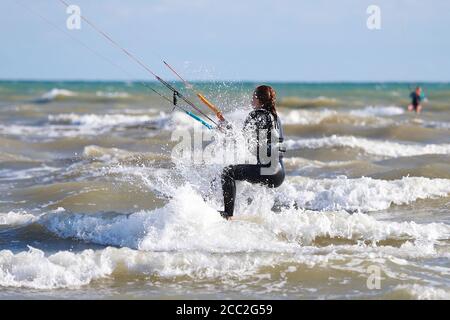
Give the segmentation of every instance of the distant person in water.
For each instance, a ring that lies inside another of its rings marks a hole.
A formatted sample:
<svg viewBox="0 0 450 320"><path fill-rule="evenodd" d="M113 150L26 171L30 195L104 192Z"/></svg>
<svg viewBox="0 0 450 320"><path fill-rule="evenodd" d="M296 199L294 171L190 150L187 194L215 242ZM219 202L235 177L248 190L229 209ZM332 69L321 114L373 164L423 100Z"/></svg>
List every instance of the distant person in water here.
<svg viewBox="0 0 450 320"><path fill-rule="evenodd" d="M255 184L261 184L270 188L274 188L278 187L283 183L285 176L283 161L283 154L285 151L282 146L283 138L283 132L281 122L277 114L276 107L276 92L269 86L263 85L256 88L253 94L252 101L252 105L254 109L248 116L244 123L244 134L248 137L251 144L254 148L256 159L256 164L241 164L228 166L223 171L221 179L224 201L224 211L219 212L223 218L229 220L233 216L236 197L236 181L246 181Z"/></svg>
<svg viewBox="0 0 450 320"><path fill-rule="evenodd" d="M414 111L418 114L421 112L422 108L421 101L423 100L424 96L423 92L420 86L417 86L415 90L410 94L411 99L411 103L408 107L408 111Z"/></svg>

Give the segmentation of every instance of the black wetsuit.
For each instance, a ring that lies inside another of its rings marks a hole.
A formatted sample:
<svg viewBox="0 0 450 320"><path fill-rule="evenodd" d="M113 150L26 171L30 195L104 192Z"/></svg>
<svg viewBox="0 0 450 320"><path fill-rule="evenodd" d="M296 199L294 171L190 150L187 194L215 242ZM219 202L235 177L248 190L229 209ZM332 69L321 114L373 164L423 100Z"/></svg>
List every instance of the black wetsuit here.
<svg viewBox="0 0 450 320"><path fill-rule="evenodd" d="M416 109L417 111L417 108L420 104L421 102L421 98L422 100L421 96L416 93L417 92L412 92L410 95L410 96L412 100L411 104L413 105L415 111Z"/></svg>
<svg viewBox="0 0 450 320"><path fill-rule="evenodd" d="M278 116L276 121L270 112L263 109L258 109L250 113L244 124L244 129L247 133L254 134L256 138L256 150L257 164L241 164L228 166L223 171L221 179L224 199L224 211L222 215L230 217L233 216L236 193L236 185L235 181L247 181L251 183L265 185L271 188L279 187L283 183L285 176L283 161L283 157L284 149L280 146L283 141L283 130ZM269 159L261 161L259 151L262 146L265 149L267 157L271 157L274 150L279 152L274 153L275 161L272 167ZM272 134L277 135L274 137L276 145L272 147ZM266 141L260 141L260 136L265 138Z"/></svg>

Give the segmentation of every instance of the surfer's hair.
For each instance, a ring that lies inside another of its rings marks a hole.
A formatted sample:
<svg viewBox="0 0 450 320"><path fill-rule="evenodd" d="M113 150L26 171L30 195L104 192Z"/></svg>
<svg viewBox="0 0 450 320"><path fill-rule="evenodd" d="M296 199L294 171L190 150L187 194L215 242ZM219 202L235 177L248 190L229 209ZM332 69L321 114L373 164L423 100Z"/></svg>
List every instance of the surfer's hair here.
<svg viewBox="0 0 450 320"><path fill-rule="evenodd" d="M262 108L270 112L271 112L275 119L276 122L277 120L276 101L276 94L275 90L271 87L266 85L261 85L256 88L254 94L260 103Z"/></svg>

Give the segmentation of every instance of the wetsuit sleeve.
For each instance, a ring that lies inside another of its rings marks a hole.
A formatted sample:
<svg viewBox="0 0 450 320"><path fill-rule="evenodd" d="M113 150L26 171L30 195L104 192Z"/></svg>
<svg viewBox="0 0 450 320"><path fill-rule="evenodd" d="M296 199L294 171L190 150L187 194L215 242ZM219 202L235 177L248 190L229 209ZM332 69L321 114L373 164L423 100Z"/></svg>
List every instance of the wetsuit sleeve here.
<svg viewBox="0 0 450 320"><path fill-rule="evenodd" d="M280 143L284 142L284 133L280 118L278 116L277 119L277 124L279 132L279 141Z"/></svg>
<svg viewBox="0 0 450 320"><path fill-rule="evenodd" d="M271 120L267 113L263 111L255 110L257 111L252 111L247 118L244 123L244 131L252 131L266 129L270 129L271 127Z"/></svg>
<svg viewBox="0 0 450 320"><path fill-rule="evenodd" d="M255 132L257 132L256 127L255 118L256 120L256 112L252 111L247 117L244 123L243 130L244 136L245 136L248 148L251 153L255 153L256 151L256 144L255 146L256 139Z"/></svg>
<svg viewBox="0 0 450 320"><path fill-rule="evenodd" d="M255 115L254 116L254 111L249 114L244 122L243 130L246 132L252 131L253 127L252 129L254 123L254 119Z"/></svg>

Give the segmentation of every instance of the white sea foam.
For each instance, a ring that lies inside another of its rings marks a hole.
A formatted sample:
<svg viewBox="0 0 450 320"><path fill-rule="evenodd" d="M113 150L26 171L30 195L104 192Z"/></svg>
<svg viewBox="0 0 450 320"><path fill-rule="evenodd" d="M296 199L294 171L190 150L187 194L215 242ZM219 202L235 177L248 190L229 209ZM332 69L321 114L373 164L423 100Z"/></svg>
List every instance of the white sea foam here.
<svg viewBox="0 0 450 320"><path fill-rule="evenodd" d="M119 98L128 98L130 95L126 92L113 92L97 91L96 94L96 96L104 98L114 99Z"/></svg>
<svg viewBox="0 0 450 320"><path fill-rule="evenodd" d="M47 289L71 287L78 287L92 282L90 281L112 274L113 268L108 256L102 254L106 251L95 252L92 250L87 250L77 254L66 251L62 251L47 257L45 255L43 251L32 248L28 249L30 250L15 254L8 250L0 251L0 286L13 287L23 287L39 289Z"/></svg>
<svg viewBox="0 0 450 320"><path fill-rule="evenodd" d="M7 135L17 136L23 139L27 139L34 140L38 138L40 139L49 140L56 138L81 136L92 135L98 134L110 129L112 127L96 128L84 126L82 127L78 126L58 125L52 125L44 127L40 126L20 125L0 125L0 133Z"/></svg>
<svg viewBox="0 0 450 320"><path fill-rule="evenodd" d="M19 170L5 169L0 169L0 181L13 181L29 179L35 178L42 177L51 173L59 170L59 168L46 166L47 165L42 165L37 167Z"/></svg>
<svg viewBox="0 0 450 320"><path fill-rule="evenodd" d="M406 285L398 285L389 293L388 298L391 297L395 298L398 297L403 299L407 298L411 299L426 300L450 300L450 290L441 288L435 288L437 287L415 284L408 284Z"/></svg>
<svg viewBox="0 0 450 320"><path fill-rule="evenodd" d="M435 181L431 184L410 177L406 182L401 180L393 183L370 181L368 186L362 187L367 181L362 180L342 186L334 186L319 182L313 187L307 185L283 190L289 199L297 202L300 207L313 207L324 212L304 210L286 209L279 214L270 211L275 197L268 195L261 195L264 200L257 198L251 206L247 205L240 199L237 209L236 218L249 219L248 223L228 223L221 218L214 207L207 203L189 185L179 188L176 194L164 207L149 211L142 211L126 216L109 217L104 215L60 214L49 214L41 218L38 222L51 231L64 238L75 238L100 244L122 246L150 251L199 250L217 252L268 251L291 251L294 243L281 241L276 235L282 233L286 238L307 243L324 236L375 241L390 239L410 239L433 240L450 238L450 227L439 223L434 223L421 225L413 222L384 222L362 213L332 212L324 210L355 209L379 210L387 207L394 203L402 204L419 198L447 194L450 190L450 182ZM242 190L241 197L246 198L247 190ZM234 239L241 239L237 243Z"/></svg>
<svg viewBox="0 0 450 320"><path fill-rule="evenodd" d="M362 109L357 109L350 111L350 114L359 116L363 117L372 116L392 116L404 114L405 112L404 108L403 108L396 106L368 106Z"/></svg>
<svg viewBox="0 0 450 320"><path fill-rule="evenodd" d="M18 212L10 211L12 212L4 213L0 213L0 225L20 225L29 223L34 221L38 218L37 217L31 214L29 214L25 212Z"/></svg>
<svg viewBox="0 0 450 320"><path fill-rule="evenodd" d="M110 247L100 251L86 250L80 253L74 253L63 251L46 257L42 251L32 248L28 251L15 254L8 250L0 251L0 286L9 287L20 287L40 289L71 288L76 288L102 278L113 276L115 271L120 268L120 272L147 274L162 277L188 276L193 278L236 277L251 277L261 266L270 265L286 258L282 257L262 255L258 257L242 260L241 256L225 255L211 255L210 253L198 252L142 252L126 248L116 249Z"/></svg>
<svg viewBox="0 0 450 320"><path fill-rule="evenodd" d="M105 115L91 114L87 114L81 115L73 113L68 114L48 115L49 124L45 126L20 125L16 124L8 125L0 125L0 133L10 135L25 137L32 139L38 138L45 139L50 139L64 137L86 136L100 134L108 132L117 127L136 126L148 124L160 128L164 127L169 119L169 116L162 112L158 115L153 116L147 115L106 114Z"/></svg>
<svg viewBox="0 0 450 320"><path fill-rule="evenodd" d="M367 276L367 267L374 264L378 265L386 277L398 280L414 280L414 276L406 274L398 267L410 263L407 258L430 257L428 248L424 253L421 245L408 243L398 248L387 246L348 245L321 247L302 246L297 244L295 250L275 254L262 251L218 254L205 251L140 251L127 248L107 248L95 251L87 250L77 253L62 251L47 256L40 250L34 248L15 254L8 250L0 251L0 287L19 287L39 289L77 288L97 280L114 277L116 273L122 276L138 274L151 275L169 279L179 276L195 279L219 279L226 284L227 280L240 279L242 289L246 287L245 283L256 284L266 281L266 292L272 292L271 285L277 286L280 291L289 286L286 281L286 273L313 268L327 268L331 273L344 271L352 273L356 276ZM274 275L281 278L281 283L272 278L264 269L269 268ZM429 273L434 271L425 267L425 271ZM284 268L274 269L273 266L284 266ZM290 286L298 287L298 283L291 284ZM396 259L393 254L400 257Z"/></svg>
<svg viewBox="0 0 450 320"><path fill-rule="evenodd" d="M290 110L280 111L280 116L282 120L283 124L290 125L294 124L303 125L316 125L331 120L337 123L346 123L358 126L366 126L377 127L390 125L395 122L389 118L394 115L399 115L404 113L403 109L394 106L382 107L372 107L370 106L365 108L352 110L348 112L346 111L340 111L327 109L319 110Z"/></svg>
<svg viewBox="0 0 450 320"><path fill-rule="evenodd" d="M328 109L320 111L300 110L291 110L288 112L280 112L280 116L284 124L313 125L321 123L325 119L334 116L338 115L338 112L333 110L326 110Z"/></svg>
<svg viewBox="0 0 450 320"><path fill-rule="evenodd" d="M68 90L64 89L53 88L53 89L43 94L39 100L40 101L51 101L56 99L60 97L72 97L77 95L76 93Z"/></svg>
<svg viewBox="0 0 450 320"><path fill-rule="evenodd" d="M159 116L137 115L111 114L100 115L96 114L86 114L80 115L75 113L54 115L49 115L48 118L51 123L62 124L66 123L96 128L105 127L116 126L137 125L144 124L150 122L161 121L167 118L166 114L163 111Z"/></svg>
<svg viewBox="0 0 450 320"><path fill-rule="evenodd" d="M423 123L424 127L430 128L443 129L450 129L450 122L438 121L424 121Z"/></svg>
<svg viewBox="0 0 450 320"><path fill-rule="evenodd" d="M351 136L343 136L331 135L333 136L319 138L299 139L295 140L291 139L285 142L287 147L293 149L300 149L304 148L308 149L329 148L344 147L361 149L366 153L380 156L393 157L401 157L422 155L431 154L450 154L450 144L410 144L387 141L375 140Z"/></svg>
<svg viewBox="0 0 450 320"><path fill-rule="evenodd" d="M113 164L117 162L131 160L137 161L140 163L157 160L166 161L170 158L167 156L157 153L134 152L116 148L106 148L94 145L90 145L85 147L82 154L84 158L90 159L94 159L98 161L102 161L108 163L109 166L112 166L109 173L113 173L114 168Z"/></svg>
<svg viewBox="0 0 450 320"><path fill-rule="evenodd" d="M140 211L130 215L118 215L98 214L94 215L72 214L61 209L45 214L35 221L59 237L79 239L91 243L129 247L118 249L109 247L98 251L88 250L77 253L63 251L47 256L40 250L34 249L14 254L9 250L0 251L0 286L46 289L78 287L106 277L114 277L115 272L155 275L162 277L186 276L196 279L212 278L229 279L238 277L243 281L261 279L260 268L284 265L298 269L320 267L362 274L367 274L367 266L375 263L379 264L387 276L394 279L414 279L414 275L404 275L404 270L399 268L419 258L448 258L448 253L436 251L436 241L450 238L450 226L440 223L419 224L412 222L379 221L366 214L341 212L321 212L305 210L286 209L279 213L270 212L272 198L269 191L258 193L254 204L250 206L239 203L236 215L237 221L227 222L220 217L210 203L206 203L192 185L176 186L177 191L164 207L149 211ZM355 244L322 247L310 246L314 240L324 238L351 239ZM359 240L375 242L388 239L407 241L399 247L358 244ZM443 183L438 180L407 180L410 188L404 191L417 195L413 185L429 186ZM239 197L247 197L247 188L259 188L245 185ZM372 199L355 197L360 201L372 203ZM344 199L348 189L337 192ZM336 200L332 196L322 201L330 203ZM388 198L393 190L386 190L383 197ZM427 272L438 272L431 266ZM354 198L350 193L348 199Z"/></svg>
<svg viewBox="0 0 450 320"><path fill-rule="evenodd" d="M276 189L270 189L245 182L238 182L239 194L237 205L245 203L247 198L256 199L247 209L262 210L269 212L275 203L294 205L295 202L299 208L322 211L339 210L368 212L388 209L391 205L406 205L418 200L448 196L450 192L450 179L434 179L423 177L405 177L395 180L384 180L367 177L357 178L348 178L342 175L332 179L316 179L298 176L287 176L283 185ZM171 176L169 171L161 169L155 170L137 167L113 167L112 174L125 176L131 181L140 181L148 188L157 192L170 195L179 193L177 179ZM200 175L191 174L191 184L203 192L211 192L210 183L220 172L212 172L208 174L204 172ZM222 203L221 186L215 186L214 193L217 203ZM267 207L254 207L258 204L262 204Z"/></svg>
<svg viewBox="0 0 450 320"><path fill-rule="evenodd" d="M300 157L290 157L288 158L284 158L284 164L287 166L294 168L294 167L305 168L315 168L332 167L347 166L353 164L358 161L351 160L347 161L330 161L324 162L316 160L312 160Z"/></svg>
<svg viewBox="0 0 450 320"><path fill-rule="evenodd" d="M365 212L383 210L388 208L394 204L399 205L411 203L419 199L424 199L436 197L443 197L450 194L450 179L433 179L421 177L404 177L398 180L382 180L365 177L353 179L349 179L345 177L340 177L333 179L313 179L301 177L288 177L289 183L283 184L280 188L280 193L285 194L284 198L290 201L294 200L301 208L308 208L316 210L334 210L361 211Z"/></svg>
<svg viewBox="0 0 450 320"><path fill-rule="evenodd" d="M62 237L73 237L102 244L124 246L150 251L191 250L197 249L222 252L256 250L272 250L284 248L290 246L277 240L274 235L266 232L262 229L254 228L250 234L245 232L245 227L240 224L228 224L218 215L216 210L206 204L199 195L187 186L180 189L173 199L165 206L150 212L142 211L131 215L112 218L105 218L104 216L68 215L55 214L46 216L39 221L47 228ZM244 231L248 241L233 242L229 239L241 237Z"/></svg>

